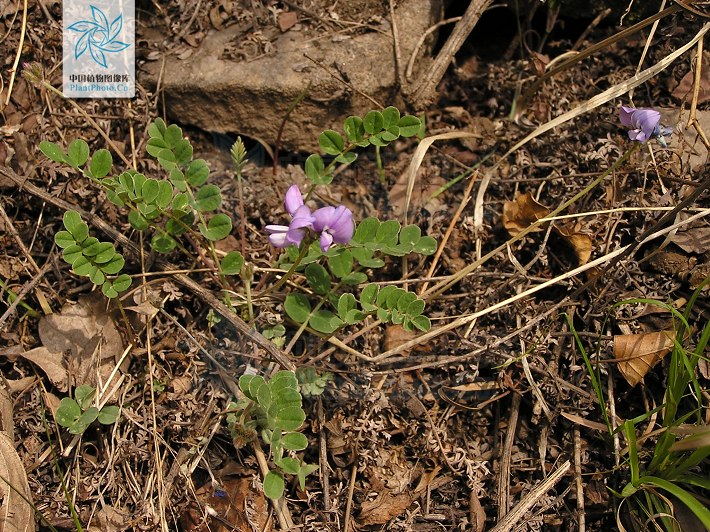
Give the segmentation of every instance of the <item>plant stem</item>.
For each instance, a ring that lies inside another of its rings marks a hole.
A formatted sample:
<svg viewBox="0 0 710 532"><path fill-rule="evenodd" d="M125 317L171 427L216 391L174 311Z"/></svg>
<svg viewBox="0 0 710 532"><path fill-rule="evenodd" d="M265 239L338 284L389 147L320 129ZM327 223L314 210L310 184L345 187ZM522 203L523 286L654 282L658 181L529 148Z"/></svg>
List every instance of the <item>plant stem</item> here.
<svg viewBox="0 0 710 532"><path fill-rule="evenodd" d="M286 282L295 272L300 263L307 254L310 245L310 241L306 241L302 246L300 252L298 256L288 271L272 286L266 289L258 295L259 297L263 297L277 290L286 283Z"/></svg>

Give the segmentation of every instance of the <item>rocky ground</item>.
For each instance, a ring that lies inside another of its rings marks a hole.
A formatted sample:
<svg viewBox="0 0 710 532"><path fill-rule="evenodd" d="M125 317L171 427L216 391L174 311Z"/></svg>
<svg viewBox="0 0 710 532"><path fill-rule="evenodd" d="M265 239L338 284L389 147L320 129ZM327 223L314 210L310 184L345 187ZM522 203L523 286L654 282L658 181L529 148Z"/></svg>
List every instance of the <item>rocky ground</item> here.
<svg viewBox="0 0 710 532"><path fill-rule="evenodd" d="M708 52L695 44L708 16L706 3L673 4L657 24L621 33L656 12L657 3L601 3L588 12L569 3L493 3L459 50L430 103L416 99L414 89L456 23L455 19L422 38L435 21L462 16L469 2L449 2L442 14L436 1L365 2L356 10L349 2L240 0L205 2L138 3L137 10L138 93L134 100L67 100L21 76L23 62L40 64L44 81L61 88L62 5L46 0L20 4L0 4L6 67L2 74L0 145L0 368L2 372L0 474L26 490L34 510L14 491L3 491L1 528L53 530L272 530L287 524L298 530L552 530L653 529L633 504L615 496L629 481L627 439L609 435L584 356L589 355L614 427L641 416L636 432L644 460L652 450L669 370L670 312L649 302L652 298L682 311L698 289L689 317L688 345L696 346L710 313L704 281L710 273L707 166L710 88ZM370 216L414 223L440 243L440 254L387 258L383 269L366 270L371 281L405 287L425 299L432 329L419 334L369 320L339 329L333 339L300 329L284 312L285 294L305 287L302 274L267 294L284 272L263 227L285 222L283 195L294 182L306 190L305 158L319 150L318 134L329 127L342 133L345 117L392 105L426 119L426 138L442 135L424 152L427 141L404 137L379 151L364 148L354 164L337 169L333 184L316 188L316 201L349 207L357 223ZM51 161L38 149L42 140L65 147L76 138L112 152L115 175L131 167L161 180L166 174L146 151L149 125L157 116L180 126L223 196L220 211L232 217L234 228L215 253L241 250L253 273L229 285L236 317L225 316L215 262L189 234L170 255L156 254L101 187L67 165ZM321 394L304 395L306 450L297 454L318 467L302 486L287 475L284 500L274 507L262 493L263 468L273 456L236 429L229 405L241 395L237 381L246 371L266 375L292 367L327 377ZM134 283L117 304L107 300L89 279L72 274L54 240L70 207L84 214L93 235L116 243ZM98 407L120 406L115 423L93 423L75 435L57 423L61 398L74 397L81 384L99 389ZM663 124L674 129L667 145L632 143L618 119L618 106L629 105L629 89L636 106L657 108ZM694 414L700 427L709 424L707 358L694 369L702 399ZM248 153L240 193L230 150L240 134ZM698 525L681 516L682 531ZM707 457L695 469L708 476ZM530 226L552 213L555 221Z"/></svg>

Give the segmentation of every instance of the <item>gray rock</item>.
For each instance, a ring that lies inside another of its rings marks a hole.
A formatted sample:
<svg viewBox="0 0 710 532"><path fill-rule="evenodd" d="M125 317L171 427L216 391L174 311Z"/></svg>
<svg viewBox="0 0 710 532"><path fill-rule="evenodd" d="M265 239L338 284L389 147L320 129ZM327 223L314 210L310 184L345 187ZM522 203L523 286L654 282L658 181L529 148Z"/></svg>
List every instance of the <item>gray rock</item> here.
<svg viewBox="0 0 710 532"><path fill-rule="evenodd" d="M344 33L326 34L314 39L298 31L287 31L279 36L275 47L277 52L249 62L238 62L220 59L225 48L242 31L235 26L208 35L198 49L187 59L166 61L161 86L165 93L168 114L172 120L216 133L234 133L261 139L270 145L274 144L282 121L291 105L310 83L310 88L305 98L290 115L282 133L281 148L292 151L317 151L317 136L326 128L342 131L342 121L350 114L362 115L377 106L364 95L369 96L384 106L402 104L395 66L395 56L392 35L388 20L375 31L351 37ZM395 11L403 73L420 36L439 18L440 0L403 0ZM156 61L143 65L139 79L144 84L155 87L162 62ZM420 50L418 63L420 67L428 61L430 46ZM321 68L308 59L306 55L325 67ZM337 80L334 76L347 81L350 87Z"/></svg>

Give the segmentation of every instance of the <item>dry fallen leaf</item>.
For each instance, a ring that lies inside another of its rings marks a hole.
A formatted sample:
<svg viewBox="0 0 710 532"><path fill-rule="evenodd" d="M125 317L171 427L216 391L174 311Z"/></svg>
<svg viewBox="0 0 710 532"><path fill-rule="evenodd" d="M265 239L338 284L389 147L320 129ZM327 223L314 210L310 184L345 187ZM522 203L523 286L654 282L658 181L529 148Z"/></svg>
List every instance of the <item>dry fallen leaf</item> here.
<svg viewBox="0 0 710 532"><path fill-rule="evenodd" d="M87 528L87 532L122 532L131 528L130 521L131 515L128 510L118 509L112 506L106 505L97 511L89 527Z"/></svg>
<svg viewBox="0 0 710 532"><path fill-rule="evenodd" d="M375 499L371 501L366 501L362 503L358 524L362 526L377 525L381 525L402 514L412 503L416 497L410 494L403 493L398 495L393 495L391 491L386 490L379 493Z"/></svg>
<svg viewBox="0 0 710 532"><path fill-rule="evenodd" d="M676 154L669 163L674 173L688 177L702 172L708 160L708 151L696 130L692 125L688 128L685 127L689 116L689 110L683 110L682 114L678 109L666 108L660 108L661 118L661 123L670 127L674 127L674 131L668 142L669 149ZM710 130L710 111L698 110L695 115L700 129L706 132Z"/></svg>
<svg viewBox="0 0 710 532"><path fill-rule="evenodd" d="M269 514L269 508L262 491L253 489L251 478L247 477L225 478L221 483L221 489L217 491L210 482L198 489L196 493L196 501L183 513L181 518L183 529L187 532L221 532L261 530L272 530L266 527ZM205 519L203 509L207 507L211 508L219 518L213 517Z"/></svg>
<svg viewBox="0 0 710 532"><path fill-rule="evenodd" d="M614 356L618 364L619 371L631 386L638 384L644 377L673 347L675 335L674 331L662 331L636 334L618 335L614 336Z"/></svg>
<svg viewBox="0 0 710 532"><path fill-rule="evenodd" d="M66 392L68 388L68 374L64 359L64 355L62 351L51 351L43 346L41 346L30 350L22 354L23 357L39 367L47 376L52 383L59 391Z"/></svg>
<svg viewBox="0 0 710 532"><path fill-rule="evenodd" d="M417 334L415 331L407 331L400 325L388 325L385 330L384 345L385 352L397 347L416 338ZM411 348L402 352L402 356L408 357L412 350Z"/></svg>
<svg viewBox="0 0 710 532"><path fill-rule="evenodd" d="M76 304L65 305L60 312L41 319L39 323L39 332L44 348L53 353L70 353L64 358L71 385L87 384L95 386L106 381L123 352L123 344L119 333L106 309L105 298L98 294L81 298ZM47 360L46 352L42 352L43 360ZM39 365L46 371L45 366ZM28 357L26 352L23 356Z"/></svg>
<svg viewBox="0 0 710 532"><path fill-rule="evenodd" d="M0 532L35 532L34 510L28 501L32 500L25 469L15 449L14 444L6 432L0 432Z"/></svg>
<svg viewBox="0 0 710 532"><path fill-rule="evenodd" d="M432 176L427 174L422 170L418 176L413 188L409 208L410 213L415 212L419 209L423 208L432 213L442 208L441 195L434 198L430 197L440 188L447 183L440 175ZM392 186L388 195L390 206L395 217L399 219L403 218L405 209L409 172L403 172Z"/></svg>
<svg viewBox="0 0 710 532"><path fill-rule="evenodd" d="M592 252L592 240L589 235L580 232L578 227L559 227L555 226L554 229L558 234L564 238L567 243L571 246L578 260L578 265L580 266L586 264L590 259Z"/></svg>
<svg viewBox="0 0 710 532"><path fill-rule="evenodd" d="M530 192L517 195L513 201L505 201L503 208L502 221L503 225L510 235L514 237L539 219L543 218L549 214L550 210L537 202L532 196ZM535 229L535 231L540 231L544 228L542 226Z"/></svg>
<svg viewBox="0 0 710 532"><path fill-rule="evenodd" d="M278 20L279 29L283 32L286 32L298 22L298 14L294 11L284 11L279 15Z"/></svg>
<svg viewBox="0 0 710 532"><path fill-rule="evenodd" d="M702 104L710 99L710 53L704 50L702 61L701 77L699 85L699 91L697 103ZM693 68L682 78L672 93L673 97L681 101L690 102L693 96L694 85L695 69Z"/></svg>

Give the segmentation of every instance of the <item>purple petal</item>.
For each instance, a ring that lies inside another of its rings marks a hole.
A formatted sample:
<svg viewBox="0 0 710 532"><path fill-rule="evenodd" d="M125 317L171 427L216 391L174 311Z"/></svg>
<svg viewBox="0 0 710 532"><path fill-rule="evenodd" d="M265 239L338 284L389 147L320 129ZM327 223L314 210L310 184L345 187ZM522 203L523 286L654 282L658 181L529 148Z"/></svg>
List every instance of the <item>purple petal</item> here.
<svg viewBox="0 0 710 532"><path fill-rule="evenodd" d="M287 237L289 229L287 226L275 225L266 225L265 230L270 233L269 235L269 240L272 245L278 248L283 248L288 247L289 243Z"/></svg>
<svg viewBox="0 0 710 532"><path fill-rule="evenodd" d="M351 240L354 233L354 224L352 218L353 216L351 211L347 208L341 205L335 211L330 222L330 226L328 232L332 234L334 242L342 244L347 244Z"/></svg>
<svg viewBox="0 0 710 532"><path fill-rule="evenodd" d="M293 244L299 246L301 243L305 235L305 230L298 228L292 228L287 231L286 238L289 244Z"/></svg>
<svg viewBox="0 0 710 532"><path fill-rule="evenodd" d="M320 238L320 247L322 252L326 253L333 243L333 237L328 231L322 231Z"/></svg>
<svg viewBox="0 0 710 532"><path fill-rule="evenodd" d="M633 108L625 106L621 106L619 109L619 115L622 125L628 128L632 128L632 116L636 110Z"/></svg>
<svg viewBox="0 0 710 532"><path fill-rule="evenodd" d="M298 185L293 184L288 190L285 197L285 209L290 215L294 216L296 212L300 207L304 205L303 199Z"/></svg>
<svg viewBox="0 0 710 532"><path fill-rule="evenodd" d="M303 205L298 207L293 214L293 218L290 224L289 223L289 228L293 229L297 229L307 227L311 227L315 219L310 210L307 206Z"/></svg>
<svg viewBox="0 0 710 532"><path fill-rule="evenodd" d="M333 206L328 206L319 209L314 212L312 216L316 219L313 223L313 228L315 232L320 232L331 225L331 220L336 210Z"/></svg>
<svg viewBox="0 0 710 532"><path fill-rule="evenodd" d="M644 134L646 140L650 139L653 135L653 133L660 120L660 113L652 109L638 109L632 118L632 121L635 129L641 129Z"/></svg>

